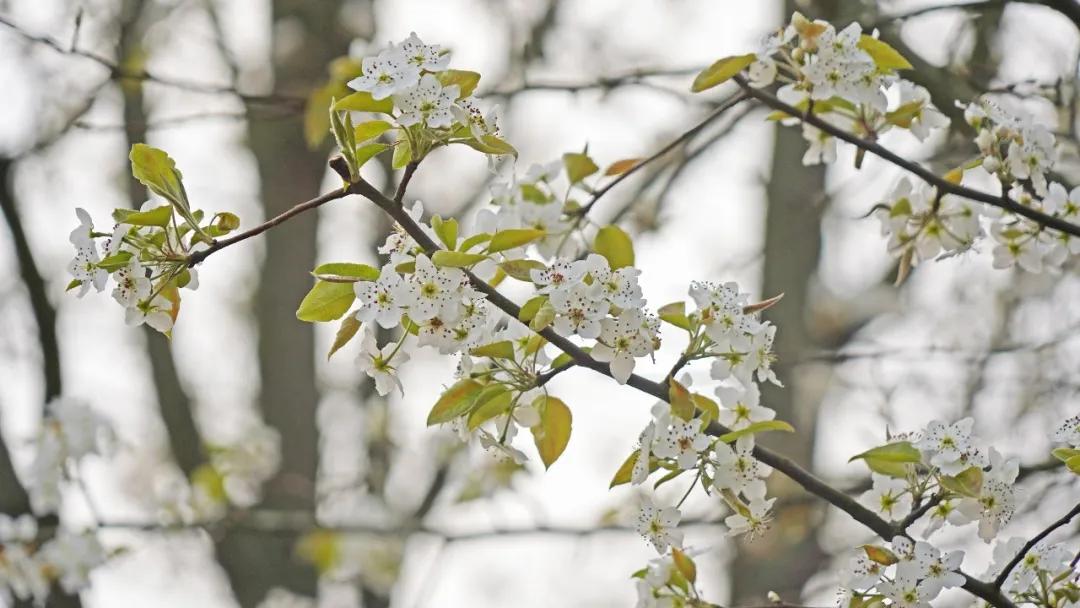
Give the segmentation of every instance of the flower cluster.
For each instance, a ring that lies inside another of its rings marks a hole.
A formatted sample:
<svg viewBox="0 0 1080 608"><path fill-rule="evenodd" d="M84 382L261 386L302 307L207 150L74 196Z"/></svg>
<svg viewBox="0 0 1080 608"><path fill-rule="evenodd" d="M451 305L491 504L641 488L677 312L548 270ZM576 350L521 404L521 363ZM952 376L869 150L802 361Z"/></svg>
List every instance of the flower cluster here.
<svg viewBox="0 0 1080 608"><path fill-rule="evenodd" d="M756 536L768 528L774 499L767 498L765 479L772 469L754 458L755 433L771 430L791 430L787 424L774 420L776 412L760 404L759 381L779 383L771 367L774 357L771 347L776 327L757 318L757 313L777 300L752 304L736 283L717 284L694 282L688 291L697 309L687 314L683 301L660 308L660 319L687 332L690 340L682 358L688 363L700 359L712 359L711 377L721 383L712 389L720 404L705 395L690 393L691 378L669 379L671 389L668 402L659 402L652 409L653 418L639 435L639 449L624 463L625 479L635 486L644 483L652 472L661 468L669 472L661 482L676 478L686 471L695 471L708 491L716 491L733 511L725 520L730 535ZM642 499L636 529L660 553L682 548L682 533L676 529L681 515L677 507L658 507L650 497ZM726 434L713 438L705 432L711 422L721 424ZM659 597L657 586L651 585L651 597ZM617 474L616 482L625 481Z"/></svg>
<svg viewBox="0 0 1080 608"><path fill-rule="evenodd" d="M918 521L926 521L922 537L927 538L947 523L956 526L978 521L978 535L988 543L1011 518L1015 508L1015 490L1013 484L1019 472L1018 461L1014 458L1005 459L993 448L984 445L972 436L973 418L966 418L951 424L933 421L922 431L859 455L873 471L873 487L860 497L864 505L890 521L901 521L908 517L914 509L930 502L932 506ZM892 466L884 465L885 459L891 459Z"/></svg>
<svg viewBox="0 0 1080 608"><path fill-rule="evenodd" d="M811 111L818 117L839 128L872 139L893 128L906 129L921 141L927 138L932 130L948 127L949 121L933 104L926 89L898 76L896 70L910 68L909 64L890 47L872 35L863 34L861 26L854 22L839 32L831 23L820 20L811 21L796 12L787 26L768 36L747 68L751 86L764 87L780 81L777 96L787 104L804 111ZM806 164L828 163L836 160L836 143L833 137L811 125L803 124L803 135L810 145L802 161ZM892 90L898 103L890 110L888 102ZM780 116L785 123L799 123L799 118Z"/></svg>
<svg viewBox="0 0 1080 608"><path fill-rule="evenodd" d="M1080 604L1080 573L1072 562L1073 554L1064 545L1040 542L1023 554L1021 558L1009 571L1001 588L1018 604L1029 604L1051 608L1057 606L1068 607ZM1022 537L998 541L993 550L993 562L984 577L995 580L1024 548L1027 541Z"/></svg>
<svg viewBox="0 0 1080 608"><path fill-rule="evenodd" d="M82 401L59 397L45 406L46 415L40 431L34 441L34 456L27 479L27 487L33 510L38 515L54 513L59 509L62 484L71 479L79 461L89 455L109 455L116 440L111 424Z"/></svg>
<svg viewBox="0 0 1080 608"><path fill-rule="evenodd" d="M13 598L23 601L32 601L37 605L45 605L54 584L69 595L77 594L89 585L89 575L92 570L106 562L108 555L93 533L74 533L61 528L56 535L42 542L38 537L37 521L30 515L22 515L14 519L0 513L0 595L8 605L14 605Z"/></svg>
<svg viewBox="0 0 1080 608"><path fill-rule="evenodd" d="M939 195L936 189L922 182L914 186L905 177L897 185L887 198L876 205L873 213L881 223L881 234L887 238L889 252L900 257L907 252L913 252L912 264L941 255L952 255L969 249L982 233L980 222L980 207L964 198L946 194Z"/></svg>
<svg viewBox="0 0 1080 608"><path fill-rule="evenodd" d="M638 597L637 608L678 608L705 605L700 599L700 593L695 585L697 572L697 568L690 555L675 548L671 553L663 555L650 561L646 567L633 574L636 581L636 589Z"/></svg>
<svg viewBox="0 0 1080 608"><path fill-rule="evenodd" d="M191 267L193 254L213 244L217 238L238 228L239 220L233 213L221 212L206 220L203 211L192 209L182 182L182 177L174 162L164 151L142 144L134 144L130 154L133 176L163 200L147 200L138 211L118 208L111 213L115 224L110 232L98 232L89 213L80 208L75 211L80 224L71 233L69 239L75 249L75 256L67 268L73 278L66 289L77 289L80 298L92 287L99 292L105 291L111 278L115 286L111 295L125 310L126 324L134 326L146 324L168 335L179 312L180 302L179 290L183 288L194 290L198 287L197 272Z"/></svg>
<svg viewBox="0 0 1080 608"><path fill-rule="evenodd" d="M1055 138L1047 128L1034 122L1031 116L1021 111L1008 111L999 101L984 97L964 107L964 116L970 126L977 131L975 142L980 154L968 164L979 167L996 178L1003 186L1004 193L1015 202L1050 216L1073 222L1080 218L1080 187L1070 191L1060 183L1048 182L1047 175L1058 159ZM1080 239L1045 227L1019 215L994 209L994 213L987 214L991 221L989 233L995 244L993 250L994 268L1019 267L1029 272L1059 271L1069 256L1080 253Z"/></svg>
<svg viewBox="0 0 1080 608"><path fill-rule="evenodd" d="M963 551L954 551L943 554L939 549L924 541L914 541L902 535L892 538L891 547L876 545L866 545L857 549L840 576L842 588L839 605L844 607L858 605L875 600L899 608L929 608L929 602L939 595L942 590L963 585L965 578L958 572L964 557Z"/></svg>
<svg viewBox="0 0 1080 608"><path fill-rule="evenodd" d="M358 92L334 104L331 110L332 130L350 167L354 179L362 163L387 147L368 143L370 154L361 154L355 146L377 138L392 125L381 120L371 121L352 129L351 114L341 121L338 111L362 111L385 115L394 119L399 135L394 144L395 167L418 162L434 147L458 143L467 145L494 157L515 153L499 136L499 115L497 106L485 111L480 101L473 93L480 78L479 73L450 69L450 53L436 45L427 45L413 32L408 38L360 59L360 75L347 82L348 87Z"/></svg>

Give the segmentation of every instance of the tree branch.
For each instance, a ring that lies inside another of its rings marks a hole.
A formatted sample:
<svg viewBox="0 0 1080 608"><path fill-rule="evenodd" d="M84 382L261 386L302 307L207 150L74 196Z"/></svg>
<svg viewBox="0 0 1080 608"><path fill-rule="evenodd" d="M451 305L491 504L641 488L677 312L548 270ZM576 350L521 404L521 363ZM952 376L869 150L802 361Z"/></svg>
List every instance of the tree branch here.
<svg viewBox="0 0 1080 608"><path fill-rule="evenodd" d="M994 195L953 183L915 162L907 160L877 143L860 138L821 119L812 114L805 113L794 107L785 103L769 92L751 87L741 75L733 77L746 94L774 109L783 112L832 136L852 144L885 160L917 176L937 188L940 193L956 195L1006 210L1025 217L1045 227L1052 228L1073 236L1080 236L1080 226L1022 205L1009 198L1006 194Z"/></svg>
<svg viewBox="0 0 1080 608"><path fill-rule="evenodd" d="M1005 566L992 583L994 588L1000 589L1006 581L1010 573L1031 549L1057 529L1067 524L1075 517L1080 514L1080 502L1067 513L1038 534L1031 538Z"/></svg>

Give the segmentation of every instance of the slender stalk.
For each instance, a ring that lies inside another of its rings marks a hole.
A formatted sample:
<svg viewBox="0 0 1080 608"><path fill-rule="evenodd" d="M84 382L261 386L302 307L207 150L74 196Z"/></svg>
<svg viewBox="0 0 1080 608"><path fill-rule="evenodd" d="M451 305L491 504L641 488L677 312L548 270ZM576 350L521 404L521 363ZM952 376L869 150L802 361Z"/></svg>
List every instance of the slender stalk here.
<svg viewBox="0 0 1080 608"><path fill-rule="evenodd" d="M1075 517L1080 514L1080 502L1062 517L1051 524L1038 534L1031 538L1003 568L993 582L994 588L1000 589L1006 581L1010 573L1031 549L1057 529L1067 524Z"/></svg>

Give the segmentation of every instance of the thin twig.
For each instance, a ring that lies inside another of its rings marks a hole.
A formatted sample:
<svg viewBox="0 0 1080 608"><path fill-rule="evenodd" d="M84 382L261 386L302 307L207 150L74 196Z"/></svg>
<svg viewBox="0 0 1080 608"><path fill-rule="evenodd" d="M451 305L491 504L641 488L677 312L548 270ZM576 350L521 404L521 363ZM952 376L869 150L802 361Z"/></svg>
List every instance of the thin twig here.
<svg viewBox="0 0 1080 608"><path fill-rule="evenodd" d="M1006 581L1009 575L1016 566L1031 549L1057 529L1067 524L1080 513L1080 502L1062 517L1050 525L1038 534L1031 538L1003 568L993 582L995 588L1000 589Z"/></svg>

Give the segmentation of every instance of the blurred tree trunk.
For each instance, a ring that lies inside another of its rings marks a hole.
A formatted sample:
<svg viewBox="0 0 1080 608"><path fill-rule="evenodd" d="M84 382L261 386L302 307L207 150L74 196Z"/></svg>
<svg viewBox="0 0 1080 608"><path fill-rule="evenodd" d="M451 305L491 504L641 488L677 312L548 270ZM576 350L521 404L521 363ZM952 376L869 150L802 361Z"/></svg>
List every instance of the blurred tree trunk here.
<svg viewBox="0 0 1080 608"><path fill-rule="evenodd" d="M784 298L764 315L778 327L774 348L778 356L776 370L786 387L762 384L762 403L776 410L778 418L791 422L799 431L780 440L762 437L762 442L800 463L811 466L814 450L816 413L827 379L796 366L798 357L812 348L813 339L808 321L813 287L816 279L821 247L821 219L827 204L825 166L803 167L802 157L806 147L799 128L779 128L774 131L773 157L766 191L767 201L763 256L762 295L766 298L784 292ZM777 504L773 528L770 533L752 543L743 543L731 566L732 604L764 604L767 591L776 591L786 602L797 603L805 582L820 569L823 554L813 534L817 513L805 502L787 503L782 498ZM805 3L785 0L783 16L799 9L812 19L817 18L842 23L839 0L817 0L808 8ZM773 492L781 495L801 489L773 479Z"/></svg>
<svg viewBox="0 0 1080 608"><path fill-rule="evenodd" d="M62 389L61 361L56 329L56 312L48 298L46 284L37 267L19 216L12 178L14 159L0 157L0 212L10 233L21 280L26 288L31 310L37 329L41 351L45 402L60 396ZM32 512L29 495L17 476L5 439L0 431L0 513L14 517ZM76 608L82 605L79 596L66 594L58 586L54 586L48 600L48 606L58 608ZM38 517L40 542L51 538L59 521L57 514ZM30 601L15 601L16 608L28 608L34 604Z"/></svg>
<svg viewBox="0 0 1080 608"><path fill-rule="evenodd" d="M151 328L144 326L144 334L161 416L165 427L171 452L179 468L187 476L206 460L201 438L194 419L191 402L182 385L175 364L170 341ZM150 17L147 13L152 7L142 0L129 0L125 3L120 32L120 47L119 56L122 63L140 62L144 52L140 43ZM132 144L146 141L146 115L144 106L142 80L121 80L120 85L123 96L124 133L126 142L124 150L129 150ZM149 197L149 191L128 172L127 186L130 206L137 210Z"/></svg>
<svg viewBox="0 0 1080 608"><path fill-rule="evenodd" d="M315 266L317 215L303 213L278 230L269 231L264 238L266 250L256 302L261 387L259 405L265 421L282 435L282 465L277 475L266 484L262 508L314 511L318 447L315 410L318 404L313 326L296 320L295 309L311 286L310 270ZM304 96L324 78L329 60L346 53L351 37L338 23L342 1L277 0L273 2L273 28L287 25L302 36L284 54L274 45L274 92ZM249 122L250 143L258 164L265 215L270 218L296 204L317 195L326 172L326 150L309 151L304 139L301 120ZM218 552L241 606L255 606L273 587L282 587L312 597L316 594L317 572L294 556L295 535L247 535L232 531L219 543Z"/></svg>

